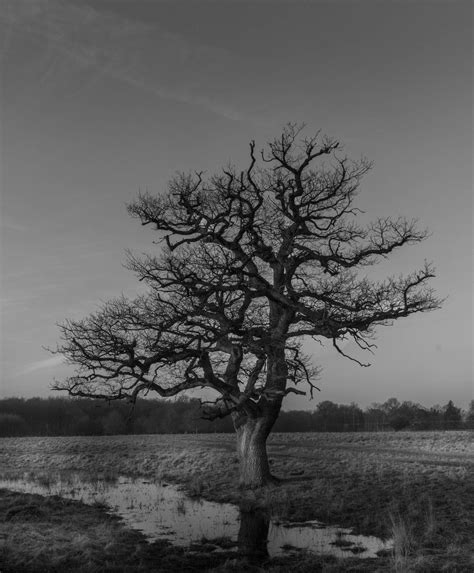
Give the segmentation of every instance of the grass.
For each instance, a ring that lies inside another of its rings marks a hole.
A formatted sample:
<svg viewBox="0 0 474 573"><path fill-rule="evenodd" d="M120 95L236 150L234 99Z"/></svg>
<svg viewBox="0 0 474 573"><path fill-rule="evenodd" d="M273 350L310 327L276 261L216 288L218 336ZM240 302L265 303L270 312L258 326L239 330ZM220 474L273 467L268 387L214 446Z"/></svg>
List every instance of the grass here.
<svg viewBox="0 0 474 573"><path fill-rule="evenodd" d="M247 510L262 509L284 520L301 521L316 519L343 527L354 527L356 533L394 539L394 551L375 562L350 560L341 565L340 561L297 552L297 571L367 571L428 572L445 571L462 573L474 570L474 540L474 434L470 432L400 432L375 434L275 434L268 444L273 473L282 478L282 484L243 493L238 486L238 466L232 435L83 437L69 438L13 438L0 440L0 467L8 469L10 476L32 471L44 481L53 473L83 470L86 474L115 480L119 474L182 483L191 495L217 501L238 503ZM204 570L227 571L286 571L284 558L264 564L244 563L233 555L221 555L208 562L200 562ZM87 565L93 567L97 548L96 537L76 531L80 543L71 541L69 556L84 552ZM146 561L142 539L127 563L140 569ZM185 551L167 548L167 559L180 559L186 565ZM111 547L123 532L114 529L101 548ZM25 537L37 553L42 543L32 533ZM15 562L10 548L5 554L10 562ZM39 527L39 523L33 521L28 527ZM11 541L9 527L3 530ZM200 551L200 560L210 555ZM78 523L82 531L88 531L84 524ZM0 566L2 573L8 570L5 566ZM21 511L15 519L20 520Z"/></svg>
<svg viewBox="0 0 474 573"><path fill-rule="evenodd" d="M392 567L395 572L400 573L408 572L409 568L410 557L412 552L412 533L409 525L407 525L401 516L390 514L391 524L391 529L393 541L393 552L391 557Z"/></svg>
<svg viewBox="0 0 474 573"><path fill-rule="evenodd" d="M13 493L2 490L0 498L0 534L3 538L3 544L0 563L2 572L39 571L99 571L103 563L105 570L113 568L113 564L122 561L130 561L130 555L139 555L141 539L124 531L117 520L105 514L103 510L58 498L44 498L40 496Z"/></svg>
<svg viewBox="0 0 474 573"><path fill-rule="evenodd" d="M175 547L166 542L147 543L141 533L125 528L119 519L107 514L104 509L54 497L45 498L38 495L24 494L0 490L0 570L4 573L43 573L47 572L68 573L160 573L220 571L267 571L271 573L282 573L296 567L300 572L299 563L314 573L321 571L369 571L354 562L355 569L347 569L333 559L301 553L295 556L255 562L250 558L239 558L234 551L235 543L226 538L211 540L204 539L192 545L191 550Z"/></svg>
<svg viewBox="0 0 474 573"><path fill-rule="evenodd" d="M225 555L215 557L206 553L193 553L165 542L147 543L141 533L125 528L119 519L106 513L104 509L54 497L46 498L36 495L15 493L0 489L0 538L1 542L0 567L1 573L72 572L141 572L204 571L214 567L226 559Z"/></svg>

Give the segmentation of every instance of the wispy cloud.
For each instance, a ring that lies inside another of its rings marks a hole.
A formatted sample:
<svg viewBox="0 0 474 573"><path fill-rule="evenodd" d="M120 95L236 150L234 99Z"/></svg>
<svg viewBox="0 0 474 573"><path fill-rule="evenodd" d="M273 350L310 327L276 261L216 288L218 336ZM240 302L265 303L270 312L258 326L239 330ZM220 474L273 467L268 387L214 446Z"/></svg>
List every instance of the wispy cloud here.
<svg viewBox="0 0 474 573"><path fill-rule="evenodd" d="M60 365L64 364L64 358L61 356L55 356L30 363L17 372L17 375L21 375L28 374L38 371L46 369L53 369Z"/></svg>
<svg viewBox="0 0 474 573"><path fill-rule="evenodd" d="M236 56L216 47L206 46L165 30L156 25L135 21L85 5L74 5L53 0L38 0L34 3L11 0L2 11L0 18L9 28L14 27L18 32L46 39L50 52L52 47L71 57L78 63L92 70L121 80L131 85L151 91L164 98L200 106L231 120L243 119L242 111L229 104L224 95L217 95L223 87L222 73L238 65L244 67L245 62L238 62ZM50 63L46 62L44 72L46 76L51 72Z"/></svg>

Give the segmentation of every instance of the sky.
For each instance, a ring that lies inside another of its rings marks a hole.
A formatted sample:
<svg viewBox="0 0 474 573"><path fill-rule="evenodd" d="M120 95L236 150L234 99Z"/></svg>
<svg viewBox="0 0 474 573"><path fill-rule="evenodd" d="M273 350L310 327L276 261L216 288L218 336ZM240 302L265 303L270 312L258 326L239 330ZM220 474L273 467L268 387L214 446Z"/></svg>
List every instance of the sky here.
<svg viewBox="0 0 474 573"><path fill-rule="evenodd" d="M50 384L68 373L67 367L44 349L55 346L60 335L56 323L90 314L104 301L119 294L134 295L138 288L134 276L123 267L125 251L154 252L154 233L126 215L126 205L141 191L163 193L175 171L206 170L210 175L230 162L241 168L247 167L249 141L255 138L258 148L280 133L286 122L304 122L310 135L319 129L343 142L348 157L368 157L375 165L361 184L359 205L368 216L417 217L432 233L426 242L400 250L379 268L386 275L409 272L432 260L438 272L433 284L439 296L447 298L441 310L407 318L377 331L377 351L366 369L338 355L330 346L306 345L316 364L323 368L316 398L288 397L285 408L315 408L320 400L367 405L392 397L432 405L452 401L465 408L473 398L473 315L472 104L473 58L471 2L399 0L270 1L34 0L0 0L0 116L1 360L0 397L51 396ZM360 357L350 344L344 349Z"/></svg>

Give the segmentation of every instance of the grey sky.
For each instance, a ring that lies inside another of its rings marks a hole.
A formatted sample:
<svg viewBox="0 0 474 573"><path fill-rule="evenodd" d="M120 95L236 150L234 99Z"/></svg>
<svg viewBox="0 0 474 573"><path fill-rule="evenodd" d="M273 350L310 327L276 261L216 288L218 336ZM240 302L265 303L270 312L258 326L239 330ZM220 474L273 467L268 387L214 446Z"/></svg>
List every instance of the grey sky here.
<svg viewBox="0 0 474 573"><path fill-rule="evenodd" d="M96 309L100 301L124 292L132 295L137 287L133 277L122 266L126 247L140 251L153 249L153 233L127 217L124 206L142 189L161 193L175 170L206 169L211 172L230 161L244 167L251 138L261 145L278 133L287 121L306 122L309 132L320 129L342 141L349 156L367 155L376 164L361 188L360 205L372 219L381 215L416 217L433 232L429 241L398 253L381 270L387 274L408 272L433 259L439 275L433 283L440 295L449 297L441 311L414 317L379 331L377 352L369 369L361 368L326 349L314 347L315 361L324 367L317 399L366 404L393 396L429 404L454 400L461 404L473 398L472 357L472 2L437 1L231 2L75 0L0 0L1 122L1 249L2 349L1 396L48 395L51 378L64 376L65 368L41 348L55 345L58 334L55 323L67 317L80 317ZM307 407L302 399L291 398L286 407Z"/></svg>

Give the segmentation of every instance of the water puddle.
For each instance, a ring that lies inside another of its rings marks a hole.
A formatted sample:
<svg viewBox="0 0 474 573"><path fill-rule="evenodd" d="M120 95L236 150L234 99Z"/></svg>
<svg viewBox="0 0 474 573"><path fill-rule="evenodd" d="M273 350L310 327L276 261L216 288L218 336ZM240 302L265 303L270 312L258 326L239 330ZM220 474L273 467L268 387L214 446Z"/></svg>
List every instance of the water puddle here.
<svg viewBox="0 0 474 573"><path fill-rule="evenodd" d="M350 530L332 526L328 526L316 521L300 523L280 523L258 512L240 512L237 506L190 498L177 487L167 484L152 483L144 479L134 479L122 477L113 482L102 480L87 481L77 474L55 478L50 477L36 481L27 475L21 479L0 479L0 487L19 492L46 495L55 495L89 504L101 503L107 506L111 512L122 517L127 525L142 532L149 540L166 539L176 545L185 546L205 540L229 539L241 551L276 556L292 549L305 549L316 553L333 555L337 557L358 556L362 558L375 558L379 551L391 549L392 545L376 537L353 535Z"/></svg>

